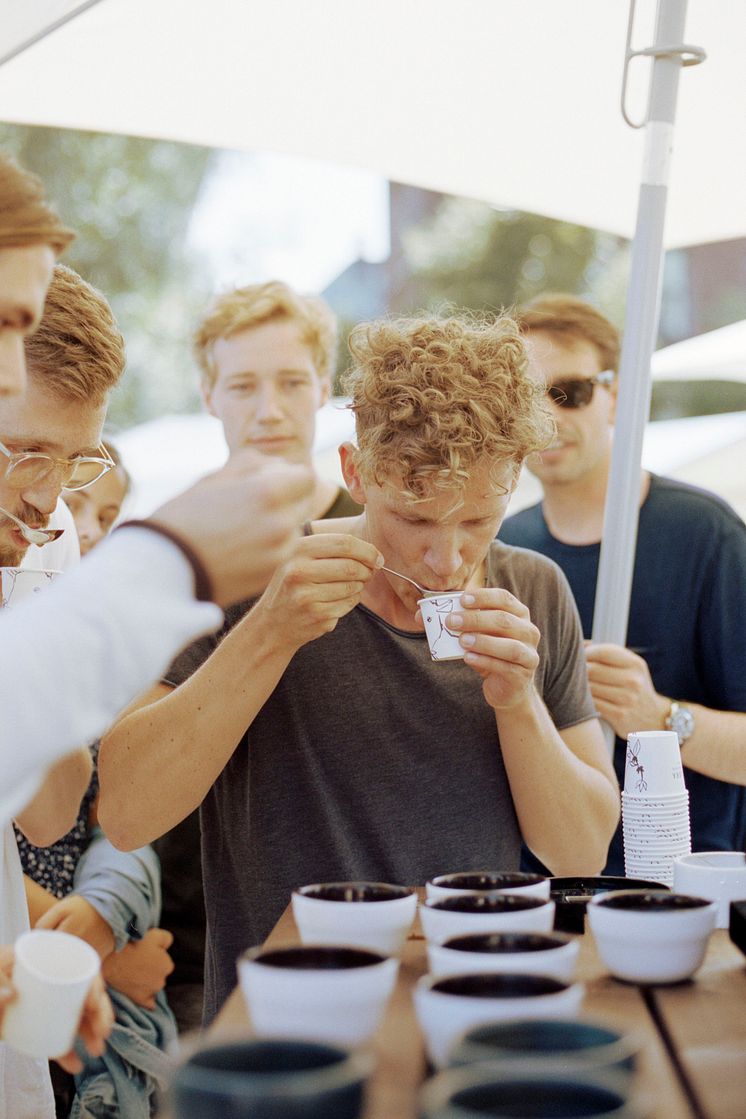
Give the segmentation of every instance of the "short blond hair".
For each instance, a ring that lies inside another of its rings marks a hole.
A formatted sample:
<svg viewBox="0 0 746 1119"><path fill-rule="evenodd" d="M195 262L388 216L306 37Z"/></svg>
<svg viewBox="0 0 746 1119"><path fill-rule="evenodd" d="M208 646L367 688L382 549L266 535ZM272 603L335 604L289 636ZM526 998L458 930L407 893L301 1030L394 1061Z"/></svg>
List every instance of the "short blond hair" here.
<svg viewBox="0 0 746 1119"><path fill-rule="evenodd" d="M124 340L108 303L101 293L70 268L57 263L50 283L40 324L36 331L25 338L24 345L29 376L40 382L45 390L62 399L100 404L105 402L110 392L120 380L125 368L125 351Z"/></svg>
<svg viewBox="0 0 746 1119"><path fill-rule="evenodd" d="M542 331L571 342L586 342L596 348L603 370L618 371L620 354L620 333L613 323L592 305L575 296L562 293L547 293L535 298L520 308L518 312L518 321L524 334L536 331Z"/></svg>
<svg viewBox="0 0 746 1119"><path fill-rule="evenodd" d="M43 184L37 176L25 170L6 153L0 151L0 249L48 244L58 256L74 238L74 232L63 225L55 209L46 201Z"/></svg>
<svg viewBox="0 0 746 1119"><path fill-rule="evenodd" d="M336 363L337 339L337 325L335 316L327 304L318 296L299 294L282 281L270 281L265 283L242 287L221 294L215 298L194 334L194 350L204 383L211 387L216 377L213 354L214 344L220 339L229 338L245 330L270 322L287 320L297 324L303 341L310 349L319 379L331 379Z"/></svg>
<svg viewBox="0 0 746 1119"><path fill-rule="evenodd" d="M496 481L507 465L513 466L515 479L525 457L551 443L554 427L544 392L528 377L526 352L516 323L510 317L468 314L396 319L357 325L348 342L354 363L344 380L356 419L357 442L356 463L362 479L384 485L394 472L401 477L402 492L414 500L424 500L435 492L463 488L476 468L488 463Z"/></svg>

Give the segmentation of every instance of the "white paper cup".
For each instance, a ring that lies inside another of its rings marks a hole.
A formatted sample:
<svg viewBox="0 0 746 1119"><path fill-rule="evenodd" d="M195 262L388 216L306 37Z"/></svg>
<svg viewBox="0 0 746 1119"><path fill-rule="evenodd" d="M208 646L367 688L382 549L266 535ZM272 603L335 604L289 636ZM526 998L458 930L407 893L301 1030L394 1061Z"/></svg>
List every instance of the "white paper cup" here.
<svg viewBox="0 0 746 1119"><path fill-rule="evenodd" d="M417 894L412 888L376 882L353 881L307 885L292 893L293 912L302 942L309 944L345 944L372 949L388 955L396 955L402 950L417 910Z"/></svg>
<svg viewBox="0 0 746 1119"><path fill-rule="evenodd" d="M399 960L370 950L345 946L317 945L293 946L273 949L263 948L250 949L239 958L238 965L240 984L250 1012L253 1027L258 1036L300 1038L350 1046L362 1043L376 1030L397 979Z"/></svg>
<svg viewBox="0 0 746 1119"><path fill-rule="evenodd" d="M85 999L100 968L100 958L94 949L80 938L63 932L47 930L31 930L18 937L14 946L14 963L12 981L19 997L6 1008L2 1031L3 1040L22 1053L37 1058L55 1059L69 1052L73 1045Z"/></svg>
<svg viewBox="0 0 746 1119"><path fill-rule="evenodd" d="M684 793L685 787L678 735L673 731L640 731L627 735L624 795L632 798L669 796Z"/></svg>
<svg viewBox="0 0 746 1119"><path fill-rule="evenodd" d="M58 571L47 571L17 567L0 567L0 608L12 608L24 600L45 590L59 573Z"/></svg>
<svg viewBox="0 0 746 1119"><path fill-rule="evenodd" d="M730 902L746 898L746 853L729 851L725 852L704 852L684 855L674 859L673 870L674 889L678 892L699 896L718 903L717 928L729 928Z"/></svg>
<svg viewBox="0 0 746 1119"><path fill-rule="evenodd" d="M433 595L418 600L432 659L436 661L459 659L463 659L465 650L459 643L460 632L450 630L446 625L448 614L460 610L463 591Z"/></svg>

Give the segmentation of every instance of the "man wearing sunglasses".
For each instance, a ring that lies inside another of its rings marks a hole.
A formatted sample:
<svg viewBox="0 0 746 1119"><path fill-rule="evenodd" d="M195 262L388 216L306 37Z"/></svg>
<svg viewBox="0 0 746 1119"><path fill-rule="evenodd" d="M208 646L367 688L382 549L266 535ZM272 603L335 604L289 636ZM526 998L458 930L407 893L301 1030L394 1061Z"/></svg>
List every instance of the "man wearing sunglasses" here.
<svg viewBox="0 0 746 1119"><path fill-rule="evenodd" d="M627 643L628 647L587 642L586 655L595 707L616 731L615 768L623 781L626 735L633 730L673 729L679 734L690 800L693 851L743 849L746 808L746 632L741 621L746 613L746 527L732 509L712 493L642 471L640 481L640 513ZM545 553L564 569L576 598L586 639L590 639L615 413L620 335L614 326L590 305L572 296L547 295L523 307L521 318L534 376L546 384L556 423L556 438L547 450L527 462L543 487L543 502L505 520L499 539ZM610 848L606 873L624 873L622 838L618 830Z"/></svg>

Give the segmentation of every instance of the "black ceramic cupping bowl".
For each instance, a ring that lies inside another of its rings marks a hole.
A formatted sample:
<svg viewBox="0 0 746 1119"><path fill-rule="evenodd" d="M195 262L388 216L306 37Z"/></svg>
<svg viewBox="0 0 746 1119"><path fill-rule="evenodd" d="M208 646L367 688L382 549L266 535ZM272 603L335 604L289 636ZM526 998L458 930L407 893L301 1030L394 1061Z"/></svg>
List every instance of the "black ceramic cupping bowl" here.
<svg viewBox="0 0 746 1119"><path fill-rule="evenodd" d="M746 899L731 902L730 907L729 933L731 941L746 955Z"/></svg>
<svg viewBox="0 0 746 1119"><path fill-rule="evenodd" d="M559 932L584 933L586 908L589 900L596 895L612 891L629 889L652 890L669 889L663 884L656 882L619 876L593 876L589 877L560 877L550 878L550 898L556 903L554 929Z"/></svg>
<svg viewBox="0 0 746 1119"><path fill-rule="evenodd" d="M358 1119L362 1112L364 1083L372 1067L371 1059L360 1053L350 1053L336 1046L298 1040L262 1039L226 1044L195 1053L176 1073L170 1088L170 1106L177 1119L325 1119Z"/></svg>

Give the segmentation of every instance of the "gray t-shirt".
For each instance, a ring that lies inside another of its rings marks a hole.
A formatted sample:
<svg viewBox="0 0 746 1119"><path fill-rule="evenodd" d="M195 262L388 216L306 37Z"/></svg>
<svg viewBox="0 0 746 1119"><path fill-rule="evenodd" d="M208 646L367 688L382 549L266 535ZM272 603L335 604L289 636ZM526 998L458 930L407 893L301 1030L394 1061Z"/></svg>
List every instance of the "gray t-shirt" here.
<svg viewBox="0 0 746 1119"><path fill-rule="evenodd" d="M288 903L292 889L310 882L362 879L419 885L435 874L474 868L517 869L521 838L498 740L494 711L485 701L478 675L461 661L433 663L423 633L398 630L361 605L339 621L334 631L300 648L203 802L201 810L203 868L208 932L207 939L205 1019L209 1022L236 983L235 960L246 947L263 941ZM579 620L566 580L557 566L539 555L495 542L489 553L487 585L505 587L527 606L542 635L536 683L558 729L585 721L596 714L587 684ZM176 686L189 677L214 649L217 639L207 638L190 647L177 660L165 679ZM226 629L231 628L252 605L247 602L227 613Z"/></svg>

